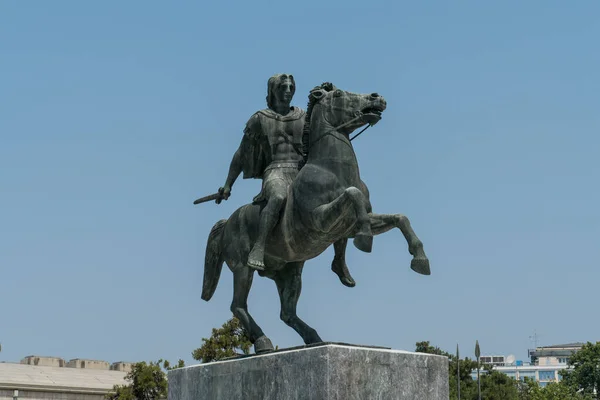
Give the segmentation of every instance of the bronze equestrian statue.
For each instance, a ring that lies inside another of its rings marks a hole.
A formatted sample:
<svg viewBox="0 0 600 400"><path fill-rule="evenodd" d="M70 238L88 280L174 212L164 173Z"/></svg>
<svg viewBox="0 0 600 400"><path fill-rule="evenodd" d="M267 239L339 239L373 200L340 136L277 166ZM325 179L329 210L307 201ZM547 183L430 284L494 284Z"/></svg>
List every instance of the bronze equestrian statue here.
<svg viewBox="0 0 600 400"><path fill-rule="evenodd" d="M287 198L288 188L295 178L304 160L302 149L302 139L306 113L299 107L289 107L297 86L292 74L277 74L268 79L267 98L268 109L261 110L252 115L246 125L240 145L231 162L228 175L224 185L219 191L221 198L217 199L217 203L229 198L233 184L243 171L243 178L263 178L262 190L252 201L257 204L262 204L258 228L258 236L248 257L247 265L257 270L264 270L264 251L267 238L277 223ZM347 238L343 238L334 244L335 254L331 269L338 275L341 282L350 288L356 285L348 270L345 261Z"/></svg>
<svg viewBox="0 0 600 400"><path fill-rule="evenodd" d="M429 260L425 254L422 243L413 230L406 216L399 214L373 214L367 187L360 177L357 159L349 135L360 127L376 125L386 107L386 101L378 94L357 94L341 90L327 82L311 90L300 139L296 129L291 129L288 139L293 148L301 149L300 169L291 182L285 182L287 191L282 202L276 199L276 207L281 209L279 217L266 237L262 253L264 267L259 266L257 274L273 279L277 286L281 304L280 318L301 336L306 344L323 342L317 332L297 316L296 307L301 291L301 276L305 261L316 257L333 244L344 244L349 237L358 249L365 252L371 252L373 236L399 227L408 244L408 251L412 256L411 267L416 273L430 275ZM248 266L248 259L261 237L272 222L264 223L263 214L271 199L267 203L254 201L239 208L226 220L220 220L213 226L207 241L202 299L209 301L215 292L224 261L234 274L234 292L231 310L244 326L257 353L272 350L274 346L248 312L247 299L257 265ZM218 201L228 196L233 181L229 180L214 198ZM263 175L263 193L269 179ZM254 151L267 151L265 146Z"/></svg>

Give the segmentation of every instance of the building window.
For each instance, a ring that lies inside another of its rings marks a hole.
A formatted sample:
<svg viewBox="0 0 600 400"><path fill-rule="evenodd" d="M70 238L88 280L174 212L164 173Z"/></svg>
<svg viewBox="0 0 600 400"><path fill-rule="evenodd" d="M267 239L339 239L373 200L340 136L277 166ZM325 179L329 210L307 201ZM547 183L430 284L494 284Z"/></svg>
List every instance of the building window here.
<svg viewBox="0 0 600 400"><path fill-rule="evenodd" d="M536 375L535 371L519 371L519 374L520 380L524 380L524 378L529 378L533 380L536 380Z"/></svg>
<svg viewBox="0 0 600 400"><path fill-rule="evenodd" d="M546 381L555 380L555 371L539 371L539 380L542 381Z"/></svg>

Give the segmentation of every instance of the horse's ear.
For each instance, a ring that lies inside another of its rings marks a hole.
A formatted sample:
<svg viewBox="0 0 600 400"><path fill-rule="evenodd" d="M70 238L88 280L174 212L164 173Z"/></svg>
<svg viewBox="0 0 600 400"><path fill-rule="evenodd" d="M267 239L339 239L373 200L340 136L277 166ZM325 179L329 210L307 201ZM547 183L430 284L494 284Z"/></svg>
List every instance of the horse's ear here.
<svg viewBox="0 0 600 400"><path fill-rule="evenodd" d="M335 85L334 85L330 82L323 82L320 87L328 92L332 91L336 89Z"/></svg>

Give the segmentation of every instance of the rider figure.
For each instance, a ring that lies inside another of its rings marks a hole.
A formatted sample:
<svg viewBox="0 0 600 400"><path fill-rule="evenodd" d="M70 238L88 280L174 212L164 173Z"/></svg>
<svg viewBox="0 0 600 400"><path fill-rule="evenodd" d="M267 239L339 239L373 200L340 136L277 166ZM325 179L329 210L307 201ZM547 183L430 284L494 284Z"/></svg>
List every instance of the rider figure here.
<svg viewBox="0 0 600 400"><path fill-rule="evenodd" d="M279 74L271 77L268 81L267 102L268 108L259 111L252 115L246 125L241 143L233 157L225 184L219 191L223 199L227 200L230 195L232 186L239 175L243 172L243 178L262 178L262 190L252 201L257 204L267 202L260 214L258 237L249 255L247 265L257 270L265 270L264 254L267 237L278 222L281 212L286 201L288 188L298 173L303 158L302 147L302 137L305 115L303 110L290 104L296 88L293 75L287 74ZM335 254L332 269L339 277L343 284L350 287L356 285L345 264L345 250L347 239L343 239L334 244Z"/></svg>

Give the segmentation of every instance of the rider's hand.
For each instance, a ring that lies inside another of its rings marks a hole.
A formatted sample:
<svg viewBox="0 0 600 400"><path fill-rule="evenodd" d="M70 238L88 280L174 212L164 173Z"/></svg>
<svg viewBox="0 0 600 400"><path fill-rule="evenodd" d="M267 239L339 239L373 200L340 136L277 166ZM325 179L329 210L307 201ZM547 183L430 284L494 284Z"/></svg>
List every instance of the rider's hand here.
<svg viewBox="0 0 600 400"><path fill-rule="evenodd" d="M222 200L227 200L230 196L231 192L231 188L227 186L223 187L220 187L218 191L218 192L221 196L221 197L215 200L217 204L220 204Z"/></svg>

